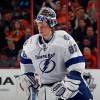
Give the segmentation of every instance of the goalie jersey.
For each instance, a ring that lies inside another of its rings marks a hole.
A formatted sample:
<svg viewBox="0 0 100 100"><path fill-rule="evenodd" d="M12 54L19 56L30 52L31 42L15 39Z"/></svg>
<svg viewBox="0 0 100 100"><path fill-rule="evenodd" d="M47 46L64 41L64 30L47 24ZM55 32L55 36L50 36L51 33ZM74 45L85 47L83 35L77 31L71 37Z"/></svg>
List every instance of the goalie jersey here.
<svg viewBox="0 0 100 100"><path fill-rule="evenodd" d="M77 71L81 73L84 72L85 66L84 60L82 54L79 49L78 46L72 37L67 33L65 31L59 30L60 31L55 31L51 40L47 43L39 41L40 36L39 34L32 36L24 43L23 48L21 55L20 63L21 67L22 73L27 73L29 72L38 73L40 78L41 83L46 84L57 82L62 80L63 78L64 80L65 75L71 71Z"/></svg>

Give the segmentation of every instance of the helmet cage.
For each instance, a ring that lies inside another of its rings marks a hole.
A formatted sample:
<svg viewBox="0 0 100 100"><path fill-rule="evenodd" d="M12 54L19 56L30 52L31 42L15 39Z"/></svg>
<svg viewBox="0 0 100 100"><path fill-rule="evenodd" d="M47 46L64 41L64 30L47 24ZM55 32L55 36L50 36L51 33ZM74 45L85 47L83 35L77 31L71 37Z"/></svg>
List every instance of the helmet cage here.
<svg viewBox="0 0 100 100"><path fill-rule="evenodd" d="M40 11L36 19L36 22L41 22L46 21L49 25L50 27L54 27L57 23L56 18L56 14L52 9L47 7L43 7Z"/></svg>

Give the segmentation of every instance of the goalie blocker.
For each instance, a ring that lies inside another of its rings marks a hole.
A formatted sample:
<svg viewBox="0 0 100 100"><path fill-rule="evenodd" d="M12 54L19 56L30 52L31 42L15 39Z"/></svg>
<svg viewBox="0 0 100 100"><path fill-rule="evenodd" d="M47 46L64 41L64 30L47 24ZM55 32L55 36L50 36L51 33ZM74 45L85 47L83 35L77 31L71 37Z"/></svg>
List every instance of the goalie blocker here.
<svg viewBox="0 0 100 100"><path fill-rule="evenodd" d="M67 75L63 81L52 84L42 84L42 87L46 87L45 89L47 89L47 87L52 88L51 89L55 95L58 99L55 100L93 100L93 98L88 86L86 82L79 72L73 71L71 72L69 72L71 73Z"/></svg>

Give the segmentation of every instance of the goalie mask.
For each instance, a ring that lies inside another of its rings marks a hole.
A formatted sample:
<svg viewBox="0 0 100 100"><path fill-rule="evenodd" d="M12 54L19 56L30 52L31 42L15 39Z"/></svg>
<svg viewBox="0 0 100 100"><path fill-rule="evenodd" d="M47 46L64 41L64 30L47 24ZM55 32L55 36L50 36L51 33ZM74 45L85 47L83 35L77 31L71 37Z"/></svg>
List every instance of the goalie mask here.
<svg viewBox="0 0 100 100"><path fill-rule="evenodd" d="M43 22L43 21L47 22L50 27L54 27L57 23L56 19L56 15L55 11L48 7L43 7L40 11L38 15L37 14L36 22L38 23L39 22Z"/></svg>

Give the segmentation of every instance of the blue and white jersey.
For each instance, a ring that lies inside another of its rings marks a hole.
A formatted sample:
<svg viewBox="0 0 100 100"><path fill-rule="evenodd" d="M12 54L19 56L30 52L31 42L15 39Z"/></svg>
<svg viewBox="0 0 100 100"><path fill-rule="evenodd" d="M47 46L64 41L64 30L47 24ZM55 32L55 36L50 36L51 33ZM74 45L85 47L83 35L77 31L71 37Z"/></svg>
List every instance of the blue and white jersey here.
<svg viewBox="0 0 100 100"><path fill-rule="evenodd" d="M82 73L84 71L85 67L84 59L83 58L82 54L79 49L76 43L72 37L67 33L65 31L59 30L60 31L55 31L54 34L53 38L51 39L49 43L45 43L41 44L39 41L39 34L35 35L31 37L24 43L23 50L21 54L21 58L20 62L21 68L23 73L30 72L35 72L39 74L41 81L41 83L47 84L57 82L62 80L68 72L73 71L77 71Z"/></svg>

